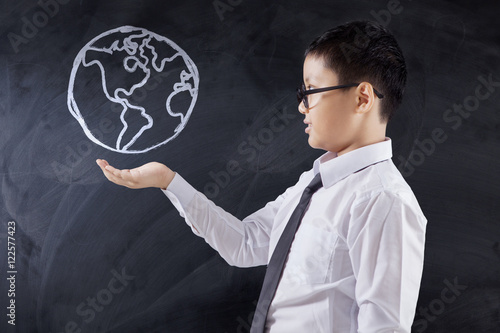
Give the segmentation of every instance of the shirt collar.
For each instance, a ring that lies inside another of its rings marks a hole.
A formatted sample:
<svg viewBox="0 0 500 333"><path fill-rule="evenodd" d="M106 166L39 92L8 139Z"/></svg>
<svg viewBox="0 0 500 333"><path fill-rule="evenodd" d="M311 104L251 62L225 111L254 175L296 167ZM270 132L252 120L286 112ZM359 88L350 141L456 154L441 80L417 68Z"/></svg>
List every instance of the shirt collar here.
<svg viewBox="0 0 500 333"><path fill-rule="evenodd" d="M386 136L384 141L358 148L342 155L338 156L336 152L327 152L317 159L314 162L313 166L314 174L321 173L323 185L326 188L330 187L342 179L372 164L392 158L392 140Z"/></svg>

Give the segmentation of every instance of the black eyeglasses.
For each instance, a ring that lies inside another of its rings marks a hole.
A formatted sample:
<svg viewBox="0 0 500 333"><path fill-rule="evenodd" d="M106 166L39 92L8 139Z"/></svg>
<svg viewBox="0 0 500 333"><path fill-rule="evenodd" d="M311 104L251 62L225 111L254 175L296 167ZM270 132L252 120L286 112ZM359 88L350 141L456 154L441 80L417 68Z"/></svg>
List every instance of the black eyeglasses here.
<svg viewBox="0 0 500 333"><path fill-rule="evenodd" d="M324 92L332 90L347 88L354 87L359 85L359 83L350 83L352 84L348 84L328 87L315 89L306 90L305 86L303 83L301 87L297 88L297 97L299 104L303 101L305 108L309 108L308 100L307 96L312 94ZM379 92L374 88L374 92L377 97L381 99L385 96Z"/></svg>

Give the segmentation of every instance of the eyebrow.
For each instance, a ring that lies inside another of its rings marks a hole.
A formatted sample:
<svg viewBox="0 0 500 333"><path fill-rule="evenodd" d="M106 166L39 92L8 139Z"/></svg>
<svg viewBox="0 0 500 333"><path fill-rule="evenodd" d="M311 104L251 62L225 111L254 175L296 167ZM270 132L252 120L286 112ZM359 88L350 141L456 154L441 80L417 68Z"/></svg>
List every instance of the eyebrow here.
<svg viewBox="0 0 500 333"><path fill-rule="evenodd" d="M317 83L317 80L315 76L309 76L305 78L304 83L310 83L311 81L315 82L316 81Z"/></svg>

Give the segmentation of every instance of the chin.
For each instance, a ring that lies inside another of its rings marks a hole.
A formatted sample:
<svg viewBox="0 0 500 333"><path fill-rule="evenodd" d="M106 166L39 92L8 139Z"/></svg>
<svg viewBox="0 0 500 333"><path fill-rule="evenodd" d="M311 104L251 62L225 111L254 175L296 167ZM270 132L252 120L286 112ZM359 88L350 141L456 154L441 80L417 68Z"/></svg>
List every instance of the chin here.
<svg viewBox="0 0 500 333"><path fill-rule="evenodd" d="M326 150L322 145L313 138L309 137L308 142L311 148L316 149Z"/></svg>

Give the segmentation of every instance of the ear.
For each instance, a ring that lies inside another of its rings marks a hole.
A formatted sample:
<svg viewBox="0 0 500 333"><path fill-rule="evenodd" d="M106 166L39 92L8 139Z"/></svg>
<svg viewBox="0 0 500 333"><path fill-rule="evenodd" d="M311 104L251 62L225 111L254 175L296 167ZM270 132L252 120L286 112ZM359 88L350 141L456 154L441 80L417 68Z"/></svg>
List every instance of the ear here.
<svg viewBox="0 0 500 333"><path fill-rule="evenodd" d="M374 107L375 101L375 96L372 85L367 82L361 82L356 89L356 112L361 113L366 113L370 111Z"/></svg>

